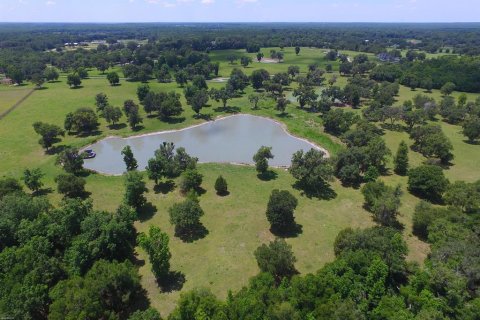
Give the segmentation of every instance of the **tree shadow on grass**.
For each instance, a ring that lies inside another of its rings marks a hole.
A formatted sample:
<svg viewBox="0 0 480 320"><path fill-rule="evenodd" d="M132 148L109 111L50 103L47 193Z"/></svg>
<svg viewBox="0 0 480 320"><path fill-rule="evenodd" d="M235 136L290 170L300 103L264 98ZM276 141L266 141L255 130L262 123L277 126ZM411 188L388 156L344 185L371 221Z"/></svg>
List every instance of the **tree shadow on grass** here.
<svg viewBox="0 0 480 320"><path fill-rule="evenodd" d="M108 125L109 129L113 130L117 130L124 129L127 125L124 123L120 123L116 124Z"/></svg>
<svg viewBox="0 0 480 320"><path fill-rule="evenodd" d="M471 141L467 139L462 141L465 143L471 145L480 145L480 141L479 140Z"/></svg>
<svg viewBox="0 0 480 320"><path fill-rule="evenodd" d="M137 132L143 130L145 127L142 125L139 125L135 126L132 130L132 131Z"/></svg>
<svg viewBox="0 0 480 320"><path fill-rule="evenodd" d="M54 155L59 153L65 150L68 146L66 145L59 145L51 147L47 152L46 150L46 154L50 155Z"/></svg>
<svg viewBox="0 0 480 320"><path fill-rule="evenodd" d="M400 124L399 124L384 123L380 125L381 128L387 130L397 132L404 132L406 131L404 126Z"/></svg>
<svg viewBox="0 0 480 320"><path fill-rule="evenodd" d="M265 181L269 181L277 179L278 175L275 171L270 170L266 171L267 172L257 174L257 176L260 180Z"/></svg>
<svg viewBox="0 0 480 320"><path fill-rule="evenodd" d="M167 293L175 291L179 291L182 289L186 279L185 275L182 272L178 271L170 271L168 275L165 278L161 279L157 279L157 283L160 288L162 292L167 292Z"/></svg>
<svg viewBox="0 0 480 320"><path fill-rule="evenodd" d="M157 211L157 207L150 202L147 202L143 207L137 210L138 218L141 221L139 222L144 222L152 218L153 216Z"/></svg>
<svg viewBox="0 0 480 320"><path fill-rule="evenodd" d="M172 118L173 117L164 119L161 120L169 124L177 124L182 123L187 119L184 117L174 117Z"/></svg>
<svg viewBox="0 0 480 320"><path fill-rule="evenodd" d="M302 191L302 195L306 196L308 198L317 198L323 200L331 200L336 198L337 197L337 193L332 189L330 185L326 183L321 186L321 187L313 189L305 185L300 181L297 181L292 185L294 189L300 190Z"/></svg>
<svg viewBox="0 0 480 320"><path fill-rule="evenodd" d="M91 130L93 131L83 132L79 132L77 136L81 138L83 138L93 136L97 136L101 135L102 131L98 130Z"/></svg>
<svg viewBox="0 0 480 320"><path fill-rule="evenodd" d="M213 110L216 112L221 112L235 114L241 112L241 108L240 108L236 106L228 106L224 107L218 107Z"/></svg>
<svg viewBox="0 0 480 320"><path fill-rule="evenodd" d="M288 113L280 113L275 115L278 117L281 118L291 118L292 116Z"/></svg>
<svg viewBox="0 0 480 320"><path fill-rule="evenodd" d="M230 195L230 193L228 190L224 192L216 192L217 195L221 197L225 197Z"/></svg>
<svg viewBox="0 0 480 320"><path fill-rule="evenodd" d="M164 194L168 194L170 192L174 190L175 186L176 186L174 181L172 180L168 180L164 182L160 182L158 185L154 186L154 191L156 194L160 193Z"/></svg>
<svg viewBox="0 0 480 320"><path fill-rule="evenodd" d="M85 86L80 85L79 86L71 87L70 88L70 89L75 90L81 89Z"/></svg>
<svg viewBox="0 0 480 320"><path fill-rule="evenodd" d="M279 230L280 229L275 229L271 228L270 231L276 236L283 238L295 238L299 236L299 235L303 233L303 226L300 224L294 223L293 225L288 228Z"/></svg>
<svg viewBox="0 0 480 320"><path fill-rule="evenodd" d="M195 114L193 117L196 119L202 119L206 121L211 121L212 119L212 115L210 114Z"/></svg>
<svg viewBox="0 0 480 320"><path fill-rule="evenodd" d="M175 228L175 236L181 239L183 242L190 243L194 242L198 240L202 239L208 235L209 233L208 229L206 229L204 225L200 223L196 226L192 227L187 230L185 229L180 230L177 228Z"/></svg>
<svg viewBox="0 0 480 320"><path fill-rule="evenodd" d="M38 190L37 191L32 193L33 196L45 196L51 193L53 193L54 190L52 188L48 187L49 188L42 188Z"/></svg>

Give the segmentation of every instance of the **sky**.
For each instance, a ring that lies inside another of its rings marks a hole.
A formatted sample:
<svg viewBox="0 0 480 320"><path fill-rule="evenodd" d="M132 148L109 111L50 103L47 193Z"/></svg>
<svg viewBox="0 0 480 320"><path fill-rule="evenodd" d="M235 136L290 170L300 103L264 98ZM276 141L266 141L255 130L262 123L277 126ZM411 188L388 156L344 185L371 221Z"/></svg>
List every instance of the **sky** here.
<svg viewBox="0 0 480 320"><path fill-rule="evenodd" d="M0 22L480 22L480 0L474 0L312 0L0 0Z"/></svg>

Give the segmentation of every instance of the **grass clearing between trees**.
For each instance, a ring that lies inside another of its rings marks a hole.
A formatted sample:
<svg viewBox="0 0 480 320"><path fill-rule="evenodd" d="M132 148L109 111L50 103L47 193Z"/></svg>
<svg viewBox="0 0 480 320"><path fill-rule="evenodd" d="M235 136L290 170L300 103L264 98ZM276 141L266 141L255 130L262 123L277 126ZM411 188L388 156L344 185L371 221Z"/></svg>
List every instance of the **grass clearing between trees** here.
<svg viewBox="0 0 480 320"><path fill-rule="evenodd" d="M339 231L347 227L364 228L373 225L371 214L363 209L363 197L358 189L342 187L338 181L331 184L338 196L330 201L306 198L292 187L294 180L286 170L276 169L277 178L270 181L259 181L254 167L222 164L199 164L199 170L204 176L203 188L207 191L199 199L205 214L201 220L208 232L207 236L193 243L185 243L174 236L173 226L169 223L168 207L184 198L177 189L166 194L154 192L152 182L147 183L150 190L147 197L157 211L152 215L146 214L136 225L138 232L144 232L153 224L169 234L173 269L186 277L181 291L161 292L155 281L145 252L137 247L142 282L154 307L166 316L173 308L181 292L197 287L209 287L218 297L225 298L229 289L236 290L247 284L249 278L259 272L252 252L261 244L273 239L264 213L272 189L288 190L300 200L295 214L297 223L302 225L302 233L295 238L288 239L298 260L296 267L302 273L314 272L333 259L333 242ZM91 71L95 78L82 80L82 88L70 89L63 78L53 83L46 83L43 90L36 90L22 105L0 121L0 175L19 178L25 168L40 168L45 174L45 186L55 190L54 177L63 172L54 164L55 156L45 154L32 127L36 120L63 126L64 116L80 107L94 107L95 95L104 91L113 106L122 106L126 99L136 100L136 89L139 83L122 80L120 85L113 87L96 71ZM287 108L288 116L281 116L273 108L273 101L263 102L259 110L252 110L247 97L254 90L249 86L244 96L229 101L228 106L240 112L269 117L285 123L290 133L311 140L335 154L342 148L339 139L323 133L322 121L317 114L301 110L291 103ZM241 68L248 74L259 68L267 69L270 73L285 72L289 65L298 65L304 74L310 63L318 63L322 69L329 63L320 49L302 48L299 56L295 55L294 48L284 48L285 60L281 64L257 64L254 54L249 54L254 61L248 68L242 68L239 63L232 65L225 58L230 54L246 55L243 50L230 50L211 53L212 61L220 61L220 77L228 77L233 68ZM184 112L177 122L165 123L154 117L149 117L141 110L144 120L142 129L134 132L127 126L111 130L101 118L98 134L85 137L66 135L59 145L84 146L109 135L127 136L165 130L184 128L205 121L193 117L194 113L182 97ZM447 124L439 120L440 125L453 144L455 158L452 166L444 172L450 181L461 180L472 182L480 179L478 160L480 156L480 146L468 144L461 132L461 127ZM412 235L411 222L414 208L419 200L406 191L407 178L391 174L381 178L389 185L401 184L403 191L400 221L405 225L404 236L409 246L409 260L422 263L429 250L428 245ZM92 174L87 177L86 188L94 201L95 209L113 211L123 199L123 178ZM0 114L5 104L9 107L21 98L32 86L17 87L0 87ZM384 139L394 155L402 139L412 145L407 133L385 130ZM210 100L210 106L201 110L202 114L210 114L212 118L229 114L218 102ZM227 181L230 195L223 197L216 195L214 188L215 180L221 174ZM176 83L161 84L151 79L148 83L153 90L184 92ZM422 90L413 91L401 85L398 103L410 99ZM411 168L419 165L426 159L411 150L409 154ZM60 195L54 192L48 195L55 202L61 201ZM440 91L434 90L429 95L440 100ZM209 87L220 88L225 84L209 82ZM337 84L343 86L347 78L339 76ZM333 62L334 74L338 75L338 62ZM475 99L479 94L467 94L469 100ZM269 57L270 48L261 50ZM119 123L126 122L124 116Z"/></svg>

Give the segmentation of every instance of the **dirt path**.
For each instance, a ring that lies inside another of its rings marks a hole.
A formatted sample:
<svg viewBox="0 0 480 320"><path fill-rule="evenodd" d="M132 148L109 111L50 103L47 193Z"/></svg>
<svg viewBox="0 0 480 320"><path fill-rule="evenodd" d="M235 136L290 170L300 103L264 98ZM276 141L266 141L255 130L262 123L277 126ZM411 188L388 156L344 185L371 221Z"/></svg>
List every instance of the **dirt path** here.
<svg viewBox="0 0 480 320"><path fill-rule="evenodd" d="M0 120L1 120L11 112L17 108L19 106L31 95L32 95L35 90L36 89L31 89L27 94L18 101L11 107L2 113L0 115Z"/></svg>

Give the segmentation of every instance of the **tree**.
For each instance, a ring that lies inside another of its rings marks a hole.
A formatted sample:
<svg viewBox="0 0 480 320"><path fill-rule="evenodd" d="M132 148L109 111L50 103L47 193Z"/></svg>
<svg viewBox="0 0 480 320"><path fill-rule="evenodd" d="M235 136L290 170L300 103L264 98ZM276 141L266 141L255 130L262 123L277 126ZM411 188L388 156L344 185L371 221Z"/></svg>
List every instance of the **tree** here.
<svg viewBox="0 0 480 320"><path fill-rule="evenodd" d="M84 159L79 153L78 149L70 147L59 153L56 159L56 164L62 166L65 171L69 173L76 174L83 170Z"/></svg>
<svg viewBox="0 0 480 320"><path fill-rule="evenodd" d="M175 75L175 80L179 86L183 88L188 81L188 74L183 70L179 70Z"/></svg>
<svg viewBox="0 0 480 320"><path fill-rule="evenodd" d="M473 143L476 140L480 139L480 118L476 117L477 116L474 116L467 118L463 123L462 127L463 129L462 133L467 137L469 142Z"/></svg>
<svg viewBox="0 0 480 320"><path fill-rule="evenodd" d="M180 94L179 94L174 91L172 91L167 93L162 102L158 111L160 118L166 120L170 119L171 117L180 115L183 111L182 105L180 101Z"/></svg>
<svg viewBox="0 0 480 320"><path fill-rule="evenodd" d="M235 97L235 95L232 91L225 87L218 89L212 88L209 92L209 96L214 100L218 102L218 101L222 101L223 107L226 108L227 106L228 100L229 100Z"/></svg>
<svg viewBox="0 0 480 320"><path fill-rule="evenodd" d="M196 231L201 224L200 219L204 214L203 210L200 206L198 201L193 199L187 198L183 202L175 204L169 209L170 223L175 226L175 233L179 235L191 234Z"/></svg>
<svg viewBox="0 0 480 320"><path fill-rule="evenodd" d="M35 83L35 88L38 89L42 88L43 84L44 84L45 80L44 76L41 74L36 73L31 76L31 81L34 85Z"/></svg>
<svg viewBox="0 0 480 320"><path fill-rule="evenodd" d="M241 70L237 68L234 68L231 72L230 77L227 83L227 86L233 91L238 91L243 92L243 90L247 87L249 83L249 79L247 75Z"/></svg>
<svg viewBox="0 0 480 320"><path fill-rule="evenodd" d="M157 77L158 82L163 83L168 83L171 81L172 77L169 70L168 66L165 64L163 64L160 68L156 68L154 72L155 74L156 79Z"/></svg>
<svg viewBox="0 0 480 320"><path fill-rule="evenodd" d="M407 144L403 141L402 140L399 146L395 157L394 158L394 170L397 174L402 175L408 174L407 173L409 165L408 152L408 148Z"/></svg>
<svg viewBox="0 0 480 320"><path fill-rule="evenodd" d="M147 253L149 255L149 259L152 266L152 271L156 278L161 281L168 277L170 270L170 262L171 254L169 248L169 238L167 234L161 231L161 229L157 227L152 225L149 229L148 235L144 233L140 233L138 236L138 242L139 246L143 248Z"/></svg>
<svg viewBox="0 0 480 320"><path fill-rule="evenodd" d="M263 53L259 52L258 52L256 56L258 62L259 62L263 59L264 55Z"/></svg>
<svg viewBox="0 0 480 320"><path fill-rule="evenodd" d="M342 109L335 109L329 111L323 115L323 122L326 133L327 132L337 136L341 135L348 131L353 124L358 121L358 117L353 112L345 111Z"/></svg>
<svg viewBox="0 0 480 320"><path fill-rule="evenodd" d="M454 156L452 152L453 147L450 141L444 133L439 125L433 124L429 124L427 125L419 126L412 129L409 136L414 140L414 144L412 145L412 149L416 150L426 157L431 158L438 158L444 164L448 164L452 160Z"/></svg>
<svg viewBox="0 0 480 320"><path fill-rule="evenodd" d="M12 178L4 178L0 179L0 199L1 199L6 195L8 194L19 193L23 192L23 189L21 185L16 179Z"/></svg>
<svg viewBox="0 0 480 320"><path fill-rule="evenodd" d="M296 259L292 251L292 247L282 239L276 239L267 245L263 244L255 250L254 254L259 268L263 272L267 272L274 276L278 283L285 277L290 277L297 272L294 265L296 261Z"/></svg>
<svg viewBox="0 0 480 320"><path fill-rule="evenodd" d="M62 194L66 197L73 198L79 197L83 197L85 193L85 187L86 181L82 177L78 177L73 174L68 173L66 174L61 174L56 177L55 180L57 184L57 188L58 192Z"/></svg>
<svg viewBox="0 0 480 320"><path fill-rule="evenodd" d="M104 109L109 105L108 98L106 94L104 93L98 93L95 97L95 102L96 108L98 113L103 114Z"/></svg>
<svg viewBox="0 0 480 320"><path fill-rule="evenodd" d="M192 190L198 190L203 180L203 175L199 173L196 169L186 169L181 175L179 185L181 192L186 193Z"/></svg>
<svg viewBox="0 0 480 320"><path fill-rule="evenodd" d="M297 47L296 45L295 50L296 55L299 55L301 49L298 45Z"/></svg>
<svg viewBox="0 0 480 320"><path fill-rule="evenodd" d="M216 191L217 194L222 196L228 194L228 187L227 182L223 176L221 175L216 179L214 187Z"/></svg>
<svg viewBox="0 0 480 320"><path fill-rule="evenodd" d="M105 119L108 123L112 123L114 125L119 121L122 116L122 112L120 108L119 107L115 107L108 105L104 110L103 115Z"/></svg>
<svg viewBox="0 0 480 320"><path fill-rule="evenodd" d="M408 175L408 190L413 193L433 202L437 202L441 200L443 194L446 190L449 183L443 172L442 168L432 165L423 165L409 170Z"/></svg>
<svg viewBox="0 0 480 320"><path fill-rule="evenodd" d="M136 94L137 92L137 96L140 102L143 102L144 99L150 91L150 88L148 84L142 84L138 86L137 89Z"/></svg>
<svg viewBox="0 0 480 320"><path fill-rule="evenodd" d="M21 84L25 79L25 75L23 71L22 73L22 70L16 66L12 65L7 68L6 76L12 79L16 84Z"/></svg>
<svg viewBox="0 0 480 320"><path fill-rule="evenodd" d="M207 90L208 88L208 86L204 76L200 75L195 75L192 79L192 85L195 87L199 89L203 89Z"/></svg>
<svg viewBox="0 0 480 320"><path fill-rule="evenodd" d="M143 122L143 120L139 113L139 108L137 104L130 100L126 100L124 106L124 111L128 119L128 122L132 130L136 130L135 129L138 124Z"/></svg>
<svg viewBox="0 0 480 320"><path fill-rule="evenodd" d="M381 225L386 226L394 227L398 225L397 217L400 204L401 188L398 186L394 188L386 186L382 181L375 181L369 182L361 189L365 199L365 205L368 210L373 213L374 220L380 223Z"/></svg>
<svg viewBox="0 0 480 320"><path fill-rule="evenodd" d="M44 74L45 79L49 82L58 80L59 76L59 75L56 69L52 67L50 67L45 69Z"/></svg>
<svg viewBox="0 0 480 320"><path fill-rule="evenodd" d="M307 105L312 106L314 106L318 96L315 91L315 89L311 86L307 84L301 84L298 88L294 89L293 93L293 97L296 97L299 104L302 109Z"/></svg>
<svg viewBox="0 0 480 320"><path fill-rule="evenodd" d="M255 162L256 169L259 174L262 175L266 173L268 169L268 159L272 159L275 157L274 156L271 152L272 148L271 147L261 146L257 152L253 157L253 161Z"/></svg>
<svg viewBox="0 0 480 320"><path fill-rule="evenodd" d="M271 225L271 229L275 232L279 232L281 233L290 230L295 224L294 215L294 211L298 204L298 200L288 191L284 190L280 191L275 188L271 193L266 212L267 219Z"/></svg>
<svg viewBox="0 0 480 320"><path fill-rule="evenodd" d="M124 147L121 153L123 155L123 159L126 166L127 171L132 171L137 169L138 167L137 161L134 157L134 155L129 145L128 145Z"/></svg>
<svg viewBox="0 0 480 320"><path fill-rule="evenodd" d="M52 301L49 310L48 318L52 320L69 319L122 319L136 308L135 304L141 297L142 289L140 283L140 277L135 267L130 261L120 262L115 261L111 262L101 259L94 264L84 277L75 276L61 281L51 290L50 294Z"/></svg>
<svg viewBox="0 0 480 320"><path fill-rule="evenodd" d="M297 76L300 74L300 70L299 66L294 65L290 65L292 66L289 66L287 70L288 70L287 73L291 76L292 80Z"/></svg>
<svg viewBox="0 0 480 320"><path fill-rule="evenodd" d="M119 84L120 80L119 76L117 72L111 72L107 74L107 79L109 82L111 86L115 86Z"/></svg>
<svg viewBox="0 0 480 320"><path fill-rule="evenodd" d="M146 187L146 183L144 182L142 174L134 170L132 171L128 171L125 175L125 191L124 198L126 204L133 207L137 210L141 208L145 205L147 201L144 194L149 191Z"/></svg>
<svg viewBox="0 0 480 320"><path fill-rule="evenodd" d="M98 128L98 118L96 114L92 109L88 108L79 108L74 113L67 113L64 126L66 130L70 131L74 131L78 133L83 133L81 132L89 133Z"/></svg>
<svg viewBox="0 0 480 320"><path fill-rule="evenodd" d="M464 212L468 213L472 213L479 212L480 208L480 180L473 183L467 183L463 181L456 181L448 186L446 191L443 197L446 204L456 207L460 208Z"/></svg>
<svg viewBox="0 0 480 320"><path fill-rule="evenodd" d="M263 87L264 81L266 81L270 79L270 75L268 71L264 69L258 69L253 71L250 77L250 80L254 89L257 90L261 89Z"/></svg>
<svg viewBox="0 0 480 320"><path fill-rule="evenodd" d="M81 79L79 75L75 73L73 74L69 74L67 77L67 84L71 87L76 88L82 84Z"/></svg>
<svg viewBox="0 0 480 320"><path fill-rule="evenodd" d="M280 111L281 115L284 115L286 110L286 108L290 103L289 99L288 101L285 97L279 97L276 102L275 110Z"/></svg>
<svg viewBox="0 0 480 320"><path fill-rule="evenodd" d="M88 78L88 72L86 68L80 67L76 69L75 73L79 75L78 76L82 79L84 79Z"/></svg>
<svg viewBox="0 0 480 320"><path fill-rule="evenodd" d="M245 68L252 62L252 59L250 57L242 56L240 60L241 65Z"/></svg>
<svg viewBox="0 0 480 320"><path fill-rule="evenodd" d="M248 97L250 103L254 104L253 105L252 109L254 110L258 109L258 105L261 100L265 100L265 95L263 94L250 94Z"/></svg>
<svg viewBox="0 0 480 320"><path fill-rule="evenodd" d="M40 145L48 151L53 144L60 141L59 136L64 136L65 132L58 126L41 122L35 122L33 125L35 132L41 136L40 140L38 141Z"/></svg>
<svg viewBox="0 0 480 320"><path fill-rule="evenodd" d="M196 91L196 92L193 96L189 104L190 104L194 112L198 115L203 107L206 105L209 99L208 92L204 89L203 89Z"/></svg>
<svg viewBox="0 0 480 320"><path fill-rule="evenodd" d="M23 174L23 180L25 184L33 193L37 193L43 185L42 181L40 180L44 177L44 173L38 168L30 170L31 169L26 169Z"/></svg>
<svg viewBox="0 0 480 320"><path fill-rule="evenodd" d="M131 314L128 320L162 320L161 316L157 310L151 307L145 310L138 310Z"/></svg>
<svg viewBox="0 0 480 320"><path fill-rule="evenodd" d="M451 82L447 82L442 86L440 90L441 92L444 96L448 96L453 93L454 89L455 91L456 86L455 84Z"/></svg>
<svg viewBox="0 0 480 320"><path fill-rule="evenodd" d="M306 153L302 150L299 151L293 154L292 159L292 164L289 171L296 180L299 187L304 190L307 195L324 196L329 192L329 186L327 181L331 180L333 173L333 169L330 161L325 156L325 152L312 148Z"/></svg>

